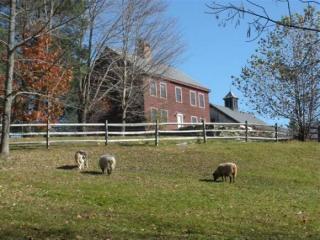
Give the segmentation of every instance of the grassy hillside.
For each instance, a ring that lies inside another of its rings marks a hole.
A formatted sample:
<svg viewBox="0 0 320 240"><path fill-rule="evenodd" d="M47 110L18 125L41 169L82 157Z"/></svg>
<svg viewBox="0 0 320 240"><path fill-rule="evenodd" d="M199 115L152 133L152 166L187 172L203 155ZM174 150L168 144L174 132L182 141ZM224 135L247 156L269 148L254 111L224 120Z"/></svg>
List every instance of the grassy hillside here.
<svg viewBox="0 0 320 240"><path fill-rule="evenodd" d="M316 143L252 143L230 142L211 142L207 144L190 144L186 146L179 146L172 144L157 147L147 145L125 146L118 145L81 147L89 152L90 164L88 171L80 173L74 166L73 154L79 147L70 145L53 147L49 150L39 149L12 150L11 160L0 163L0 239L244 239L320 239L320 145ZM239 165L238 177L235 184L212 182L212 172L219 162L234 161ZM97 165L98 156L106 152L114 153L117 158L117 168L111 176L101 175Z"/></svg>

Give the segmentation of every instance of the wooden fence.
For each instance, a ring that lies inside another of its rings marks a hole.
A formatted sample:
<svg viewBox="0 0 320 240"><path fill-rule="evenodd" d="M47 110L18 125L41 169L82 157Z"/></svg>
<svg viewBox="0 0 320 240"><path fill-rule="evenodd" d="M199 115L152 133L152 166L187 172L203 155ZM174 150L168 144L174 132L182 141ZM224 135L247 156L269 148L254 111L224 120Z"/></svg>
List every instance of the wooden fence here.
<svg viewBox="0 0 320 240"><path fill-rule="evenodd" d="M178 128L177 122L159 123L128 123L124 124L118 123L109 123L107 121L104 123L39 123L15 124L11 124L10 145L43 144L49 148L50 144L67 143L85 143L92 142L108 144L118 142L142 142L153 141L156 146L162 141L168 141L173 140L177 141L196 140L206 143L209 139L232 139L244 141L276 141L287 140L292 138L286 129L278 128L277 123L275 126L255 125L246 123L208 123L204 122L198 123L181 123L182 127Z"/></svg>
<svg viewBox="0 0 320 240"><path fill-rule="evenodd" d="M320 142L320 123L317 127L316 123L315 125L311 127L309 136L310 140L318 140L316 141Z"/></svg>

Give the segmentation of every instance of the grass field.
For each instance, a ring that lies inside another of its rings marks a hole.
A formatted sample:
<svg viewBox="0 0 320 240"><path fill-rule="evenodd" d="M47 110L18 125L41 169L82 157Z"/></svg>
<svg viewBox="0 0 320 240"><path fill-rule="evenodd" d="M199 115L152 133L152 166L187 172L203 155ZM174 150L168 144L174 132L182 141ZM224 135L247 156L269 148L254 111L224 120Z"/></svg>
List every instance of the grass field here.
<svg viewBox="0 0 320 240"><path fill-rule="evenodd" d="M320 143L252 143L215 141L205 144L189 144L185 146L178 146L173 143L157 147L145 145L126 146L116 145L93 145L81 148L89 151L90 165L88 170L81 173L74 167L73 154L81 147L72 145L55 146L48 150L42 148L12 150L10 160L0 162L0 239L244 239L320 239ZM212 172L217 164L225 161L235 161L239 167L238 177L235 184L212 182ZM118 161L116 171L111 176L101 175L97 165L98 156L106 152L114 153Z"/></svg>

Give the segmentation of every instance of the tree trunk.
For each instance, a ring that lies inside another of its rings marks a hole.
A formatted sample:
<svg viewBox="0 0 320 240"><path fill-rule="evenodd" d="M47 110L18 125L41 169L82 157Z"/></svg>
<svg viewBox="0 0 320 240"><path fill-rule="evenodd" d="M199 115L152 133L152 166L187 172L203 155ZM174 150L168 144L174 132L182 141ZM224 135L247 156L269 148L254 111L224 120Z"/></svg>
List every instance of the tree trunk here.
<svg viewBox="0 0 320 240"><path fill-rule="evenodd" d="M78 110L78 122L81 123L87 123L87 108L86 106L82 106L84 107ZM79 131L83 131L84 133L86 131L86 127L84 126L80 126L79 129Z"/></svg>
<svg viewBox="0 0 320 240"><path fill-rule="evenodd" d="M11 112L12 105L13 99L12 93L13 79L14 71L15 51L14 46L15 48L15 35L16 13L16 0L11 0L10 5L10 23L8 41L8 46L7 48L8 58L6 75L5 90L4 108L2 123L1 147L1 156L9 156L9 136L10 132Z"/></svg>
<svg viewBox="0 0 320 240"><path fill-rule="evenodd" d="M302 141L306 141L306 138L307 134L306 130L304 126L299 126L298 133L298 140Z"/></svg>
<svg viewBox="0 0 320 240"><path fill-rule="evenodd" d="M80 86L80 91L82 91L80 94L80 109L78 112L78 117L79 123L87 123L88 106L90 90L90 77L87 71L87 73L81 80L80 84L82 84L81 88ZM95 18L92 16L90 16L90 26L89 33L88 46L88 50L89 54L86 62L88 71L90 72L91 60L92 52L93 30L94 32L94 22ZM82 131L86 131L86 127L85 126L81 127Z"/></svg>
<svg viewBox="0 0 320 240"><path fill-rule="evenodd" d="M78 118L78 122L81 123L86 123L88 110L88 88L87 83L85 78L81 78L79 84L79 90L78 88L79 93L78 97L79 101L79 108L77 112Z"/></svg>
<svg viewBox="0 0 320 240"><path fill-rule="evenodd" d="M127 114L127 112L125 108L122 113L122 130L121 130L123 134L122 133L123 137L125 134L124 133L126 130L126 126L125 126Z"/></svg>
<svg viewBox="0 0 320 240"><path fill-rule="evenodd" d="M88 106L90 90L90 77L87 71L87 74L81 78L80 83L81 85L79 90L80 92L80 109L78 112L78 117L79 123L87 123ZM94 19L91 15L90 20L89 38L88 41L88 50L89 54L86 62L88 71L90 72L92 50L93 33L94 27ZM85 126L81 127L82 131L86 131L86 127Z"/></svg>
<svg viewBox="0 0 320 240"><path fill-rule="evenodd" d="M126 102L127 94L127 61L125 56L124 59L124 63L123 80L123 84L122 97L121 101L122 117L122 129L123 135L124 137L124 133L126 129L127 128L123 125L126 123L127 105L127 100Z"/></svg>
<svg viewBox="0 0 320 240"><path fill-rule="evenodd" d="M82 78L80 81L79 92L79 108L77 112L78 118L78 122L81 123L85 123L87 122L88 108L88 88L86 80L86 78ZM81 126L77 129L80 131L86 131L86 127L85 126Z"/></svg>

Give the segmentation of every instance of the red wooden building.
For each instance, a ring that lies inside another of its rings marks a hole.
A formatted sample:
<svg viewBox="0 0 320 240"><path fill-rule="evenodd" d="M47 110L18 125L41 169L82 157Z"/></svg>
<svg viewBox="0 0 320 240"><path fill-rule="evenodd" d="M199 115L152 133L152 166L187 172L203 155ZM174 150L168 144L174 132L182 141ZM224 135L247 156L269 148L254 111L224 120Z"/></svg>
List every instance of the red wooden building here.
<svg viewBox="0 0 320 240"><path fill-rule="evenodd" d="M180 123L192 122L193 123L200 122L201 120L210 121L210 112L209 99L208 95L210 91L208 88L202 86L185 74L174 68L168 67L161 75L154 77L150 77L147 79L149 86L144 94L144 109L146 121L154 121L158 119L163 122L177 122L179 128L181 127Z"/></svg>
<svg viewBox="0 0 320 240"><path fill-rule="evenodd" d="M154 121L178 123L170 128L182 127L181 123L196 123L202 120L210 122L210 108L208 95L210 90L196 82L188 76L177 69L160 64L150 64L153 60L151 56L151 50L149 45L144 42L138 48L138 57L132 56L128 58L129 66L133 65L137 69L141 72L141 76L137 77L133 82L134 90L132 92L135 96L128 112L126 122L156 122ZM106 70L102 71L101 69L105 69L112 64L117 63L117 69L120 69L123 64L123 59L118 57L122 53L107 48L106 53L97 66L97 72L106 72ZM122 121L118 103L110 97L109 102L110 108L105 115L99 118L109 120L109 122L120 122ZM117 77L113 77L113 72L109 73L111 81L117 81ZM114 99L119 95L119 91L112 93ZM135 58L135 61L131 60Z"/></svg>

